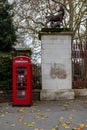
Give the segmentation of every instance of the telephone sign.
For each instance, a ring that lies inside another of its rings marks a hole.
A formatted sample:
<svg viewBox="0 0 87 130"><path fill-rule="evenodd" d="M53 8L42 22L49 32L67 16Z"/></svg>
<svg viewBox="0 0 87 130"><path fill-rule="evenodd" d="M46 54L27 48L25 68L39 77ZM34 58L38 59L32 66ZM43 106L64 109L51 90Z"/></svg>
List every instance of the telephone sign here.
<svg viewBox="0 0 87 130"><path fill-rule="evenodd" d="M12 94L13 98L13 105L31 105L32 103L32 70L30 58L29 58L25 56L18 56L14 58L13 61L13 96Z"/></svg>

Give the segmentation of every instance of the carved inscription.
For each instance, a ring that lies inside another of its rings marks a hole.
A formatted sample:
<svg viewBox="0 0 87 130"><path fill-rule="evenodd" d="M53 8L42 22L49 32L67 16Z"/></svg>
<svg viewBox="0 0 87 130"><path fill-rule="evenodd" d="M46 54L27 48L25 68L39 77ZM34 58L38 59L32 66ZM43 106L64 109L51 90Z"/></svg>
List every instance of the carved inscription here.
<svg viewBox="0 0 87 130"><path fill-rule="evenodd" d="M64 68L64 65L59 63L53 63L55 64L51 65L50 74L51 78L53 78L53 79L57 77L57 78L61 79L65 79L67 76L66 72Z"/></svg>

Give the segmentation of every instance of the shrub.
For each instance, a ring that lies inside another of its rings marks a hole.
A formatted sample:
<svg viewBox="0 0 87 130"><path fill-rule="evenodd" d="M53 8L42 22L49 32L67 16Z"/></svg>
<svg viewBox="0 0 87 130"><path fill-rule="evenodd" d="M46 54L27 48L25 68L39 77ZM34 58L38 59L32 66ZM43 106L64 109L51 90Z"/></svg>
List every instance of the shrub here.
<svg viewBox="0 0 87 130"><path fill-rule="evenodd" d="M12 89L12 55L8 54L0 54L0 91L7 91Z"/></svg>

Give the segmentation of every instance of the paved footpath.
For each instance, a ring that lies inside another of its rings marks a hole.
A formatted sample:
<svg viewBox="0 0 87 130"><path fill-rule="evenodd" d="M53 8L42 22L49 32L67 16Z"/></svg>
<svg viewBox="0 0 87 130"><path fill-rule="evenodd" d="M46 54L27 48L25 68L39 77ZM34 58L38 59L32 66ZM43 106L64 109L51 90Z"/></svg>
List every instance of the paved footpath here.
<svg viewBox="0 0 87 130"><path fill-rule="evenodd" d="M87 130L87 98L83 98L85 99L66 100L60 101L33 101L33 105L30 107L12 107L12 104L10 103L0 103L0 130ZM76 128L80 128L81 129L76 129Z"/></svg>

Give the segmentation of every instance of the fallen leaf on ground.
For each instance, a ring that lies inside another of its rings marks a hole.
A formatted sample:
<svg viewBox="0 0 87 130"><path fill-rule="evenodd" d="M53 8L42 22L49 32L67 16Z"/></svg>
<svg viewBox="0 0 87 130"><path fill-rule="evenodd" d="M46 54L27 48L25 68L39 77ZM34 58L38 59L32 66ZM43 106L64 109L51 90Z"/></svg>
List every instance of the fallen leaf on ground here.
<svg viewBox="0 0 87 130"><path fill-rule="evenodd" d="M61 121L65 118L63 117L61 117L60 116L59 121Z"/></svg>
<svg viewBox="0 0 87 130"><path fill-rule="evenodd" d="M6 120L6 124L9 124L8 120L7 122Z"/></svg>
<svg viewBox="0 0 87 130"><path fill-rule="evenodd" d="M6 115L2 114L1 117L4 117Z"/></svg>
<svg viewBox="0 0 87 130"><path fill-rule="evenodd" d="M50 109L45 110L49 112L52 110Z"/></svg>
<svg viewBox="0 0 87 130"><path fill-rule="evenodd" d="M41 119L45 120L46 119L49 117L43 115Z"/></svg>
<svg viewBox="0 0 87 130"><path fill-rule="evenodd" d="M16 126L16 124L11 124L12 127Z"/></svg>
<svg viewBox="0 0 87 130"><path fill-rule="evenodd" d="M7 114L9 114L9 112L4 112Z"/></svg>
<svg viewBox="0 0 87 130"><path fill-rule="evenodd" d="M37 128L33 129L36 130L40 130Z"/></svg>
<svg viewBox="0 0 87 130"><path fill-rule="evenodd" d="M87 125L84 126L87 128Z"/></svg>
<svg viewBox="0 0 87 130"><path fill-rule="evenodd" d="M65 107L69 106L69 104L63 104L64 108Z"/></svg>
<svg viewBox="0 0 87 130"><path fill-rule="evenodd" d="M69 126L68 125L64 123L63 126L65 128L69 128Z"/></svg>
<svg viewBox="0 0 87 130"><path fill-rule="evenodd" d="M83 104L87 104L87 100L86 99L83 103Z"/></svg>
<svg viewBox="0 0 87 130"><path fill-rule="evenodd" d="M53 130L57 130L54 128L50 129Z"/></svg>
<svg viewBox="0 0 87 130"><path fill-rule="evenodd" d="M23 108L21 108L17 111L19 112L26 113L25 109Z"/></svg>
<svg viewBox="0 0 87 130"><path fill-rule="evenodd" d="M33 127L34 126L35 122L29 123L25 123L27 122L23 123L26 125L24 126Z"/></svg>
<svg viewBox="0 0 87 130"><path fill-rule="evenodd" d="M21 122L19 123L23 122L23 116L20 116L18 120L18 122Z"/></svg>
<svg viewBox="0 0 87 130"><path fill-rule="evenodd" d="M77 130L77 128L73 128L72 130Z"/></svg>
<svg viewBox="0 0 87 130"><path fill-rule="evenodd" d="M79 130L83 130L85 126L85 124L79 124L78 128L76 129Z"/></svg>
<svg viewBox="0 0 87 130"><path fill-rule="evenodd" d="M73 130L84 130L85 124L78 124L80 125L76 128L71 129Z"/></svg>

